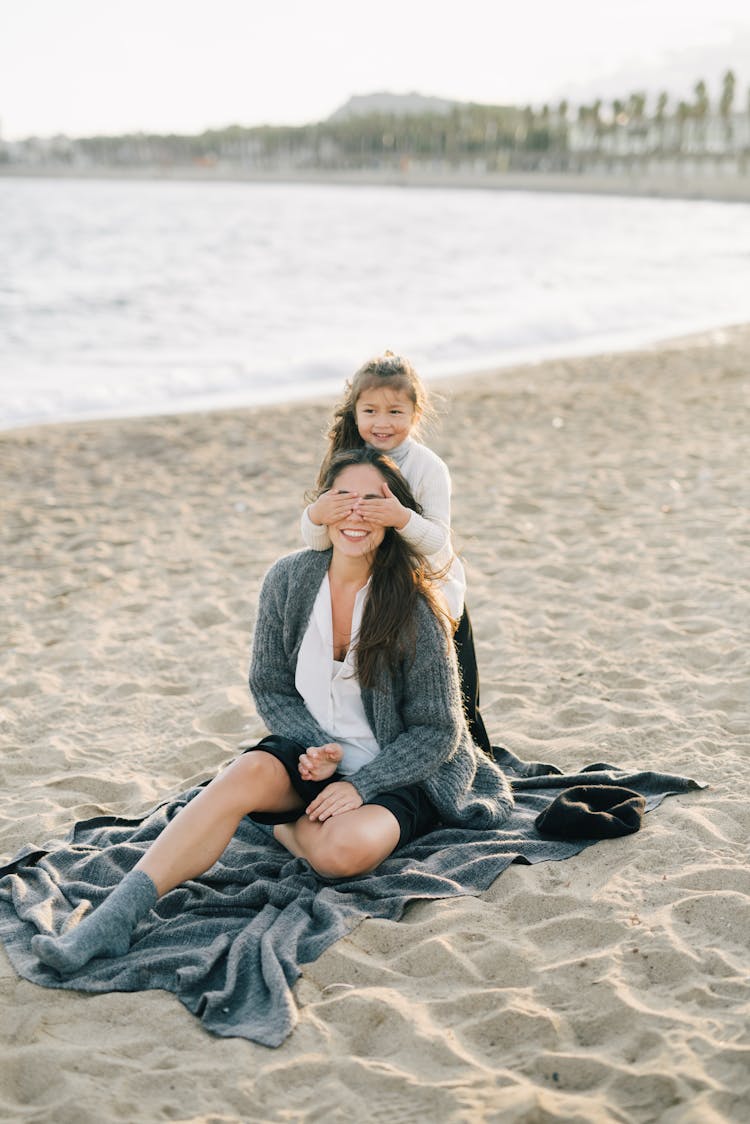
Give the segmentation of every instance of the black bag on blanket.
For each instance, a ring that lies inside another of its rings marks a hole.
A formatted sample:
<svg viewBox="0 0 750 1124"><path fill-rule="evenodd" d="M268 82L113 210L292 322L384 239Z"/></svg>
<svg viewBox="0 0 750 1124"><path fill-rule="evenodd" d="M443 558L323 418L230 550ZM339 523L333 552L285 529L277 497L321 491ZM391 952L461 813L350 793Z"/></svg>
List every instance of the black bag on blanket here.
<svg viewBox="0 0 750 1124"><path fill-rule="evenodd" d="M545 838L561 840L611 838L639 831L646 804L644 797L629 788L602 785L581 785L565 790L534 819L538 833Z"/></svg>

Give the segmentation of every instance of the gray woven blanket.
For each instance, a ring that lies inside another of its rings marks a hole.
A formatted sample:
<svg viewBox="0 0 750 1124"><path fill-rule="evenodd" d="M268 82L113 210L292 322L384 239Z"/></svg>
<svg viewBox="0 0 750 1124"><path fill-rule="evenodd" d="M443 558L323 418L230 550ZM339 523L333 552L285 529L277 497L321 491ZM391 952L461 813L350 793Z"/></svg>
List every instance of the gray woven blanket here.
<svg viewBox="0 0 750 1124"><path fill-rule="evenodd" d="M37 932L58 933L74 909L97 905L136 861L177 810L200 790L196 787L138 819L99 817L76 824L65 842L25 848L0 870L0 937L16 970L25 979L49 987L95 992L159 989L172 990L214 1035L243 1037L268 1046L278 1046L293 1029L298 1013L291 990L304 964L315 960L325 949L367 917L399 920L409 902L483 892L510 863L566 859L591 844L592 840L553 841L540 838L533 821L561 791L582 784L623 786L642 794L650 811L665 797L705 786L687 778L652 772L629 773L601 763L574 775L564 775L552 766L523 762L505 750L495 749L497 760L514 784L516 810L503 829L483 832L440 828L398 852L369 875L333 881L318 877L304 860L294 858L249 819L245 819L221 859L205 875L166 894L136 930L129 954L117 959L96 958L75 975L64 979L32 957L29 941Z"/></svg>

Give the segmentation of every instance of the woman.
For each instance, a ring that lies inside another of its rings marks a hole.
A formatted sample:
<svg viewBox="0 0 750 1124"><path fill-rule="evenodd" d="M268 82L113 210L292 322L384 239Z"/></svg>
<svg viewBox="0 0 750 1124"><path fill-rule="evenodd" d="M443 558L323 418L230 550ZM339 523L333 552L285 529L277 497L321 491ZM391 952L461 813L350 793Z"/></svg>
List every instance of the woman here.
<svg viewBox="0 0 750 1124"><path fill-rule="evenodd" d="M36 956L61 974L73 973L95 956L124 956L137 923L167 891L206 872L219 858L245 815L273 825L276 839L325 877L350 877L371 871L397 848L440 822L480 829L498 827L511 812L510 787L498 767L472 744L463 714L455 655L421 560L395 531L368 523L366 516L354 511L329 527L333 547L326 552L304 551L281 558L267 574L261 590L249 682L259 713L273 733L227 768L182 809L101 906L63 937L36 936L31 943ZM365 498L393 495L414 511L419 508L394 463L376 450L365 448L336 454L323 487Z"/></svg>

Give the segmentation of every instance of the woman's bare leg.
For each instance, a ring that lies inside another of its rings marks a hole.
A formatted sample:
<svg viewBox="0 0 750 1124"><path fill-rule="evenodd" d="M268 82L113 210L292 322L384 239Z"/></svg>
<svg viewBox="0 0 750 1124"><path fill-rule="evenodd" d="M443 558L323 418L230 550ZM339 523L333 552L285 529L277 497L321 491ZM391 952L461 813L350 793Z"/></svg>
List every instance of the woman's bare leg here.
<svg viewBox="0 0 750 1124"><path fill-rule="evenodd" d="M252 811L286 811L303 807L303 802L291 786L286 769L275 757L263 751L252 751L239 758L211 782L200 794L184 806L152 844L135 868L144 872L152 879L160 896L185 881L205 873L220 857L235 833L242 818Z"/></svg>
<svg viewBox="0 0 750 1124"><path fill-rule="evenodd" d="M392 853L398 845L400 837L399 823L393 813L379 805L367 805L333 817L323 822L311 821L304 815L293 823L275 825L274 837L296 856L305 858L317 872L325 877L337 878L354 876L372 871Z"/></svg>
<svg viewBox="0 0 750 1124"><path fill-rule="evenodd" d="M99 907L89 914L74 928L58 937L38 935L31 940L32 950L39 959L62 975L74 973L96 956L123 956L128 950L133 930L155 904L159 896L180 883L203 873L221 856L243 816L252 811L285 811L303 807L302 802L292 788L285 769L277 759L261 750L244 755L216 778L196 797L182 808L150 847L143 858L122 880Z"/></svg>

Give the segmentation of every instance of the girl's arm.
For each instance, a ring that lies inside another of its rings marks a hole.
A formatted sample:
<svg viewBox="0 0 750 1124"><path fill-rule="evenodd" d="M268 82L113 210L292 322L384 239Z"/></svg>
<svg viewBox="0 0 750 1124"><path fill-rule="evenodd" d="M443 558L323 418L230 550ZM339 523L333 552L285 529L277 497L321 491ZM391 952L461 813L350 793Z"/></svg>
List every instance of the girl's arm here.
<svg viewBox="0 0 750 1124"><path fill-rule="evenodd" d="M429 558L443 555L447 549L449 559L453 552L451 542L450 523L445 523L425 515L419 515L415 512L411 512L408 522L399 532L407 543L417 551Z"/></svg>
<svg viewBox="0 0 750 1124"><path fill-rule="evenodd" d="M411 546L429 557L443 552L448 548L452 553L451 536L451 481L447 466L436 457L423 470L413 488L414 493L423 509L423 515L412 512L406 526L399 531L402 536Z"/></svg>
<svg viewBox="0 0 750 1124"><path fill-rule="evenodd" d="M323 525L318 525L313 522L309 514L310 507L309 506L302 512L301 523L301 532L304 543L310 549L320 551L328 549L331 545L330 537L327 526Z"/></svg>

